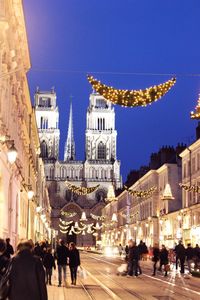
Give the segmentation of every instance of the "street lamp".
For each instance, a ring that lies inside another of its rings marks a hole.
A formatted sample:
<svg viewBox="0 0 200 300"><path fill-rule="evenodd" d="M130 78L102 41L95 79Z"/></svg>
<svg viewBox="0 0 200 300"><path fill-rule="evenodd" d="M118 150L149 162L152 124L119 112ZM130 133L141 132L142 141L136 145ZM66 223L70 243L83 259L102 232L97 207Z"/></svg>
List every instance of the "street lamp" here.
<svg viewBox="0 0 200 300"><path fill-rule="evenodd" d="M6 144L8 148L7 155L8 160L10 164L16 163L15 162L18 154L16 149L14 145L14 140L10 140L7 136L0 136L0 144L2 145Z"/></svg>

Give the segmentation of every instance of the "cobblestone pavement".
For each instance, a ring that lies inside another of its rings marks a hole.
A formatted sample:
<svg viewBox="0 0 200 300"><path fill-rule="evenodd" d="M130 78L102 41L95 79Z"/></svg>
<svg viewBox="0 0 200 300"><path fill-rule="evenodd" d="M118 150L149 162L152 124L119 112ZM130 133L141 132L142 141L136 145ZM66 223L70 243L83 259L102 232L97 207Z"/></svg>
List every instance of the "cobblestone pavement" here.
<svg viewBox="0 0 200 300"><path fill-rule="evenodd" d="M117 258L105 258L105 256L88 253L82 253L81 255L82 267L87 271L87 275L84 279L79 276L76 287L71 285L68 271L67 287L57 287L57 283L56 272L53 276L53 286L48 287L49 300L83 300L87 299L98 300L108 300L112 299L117 300L123 299L128 300L133 300L137 299L144 300L195 300L200 299L200 278L194 278L188 275L182 276L174 270L172 269L167 278L163 277L163 274L159 272L156 277L151 277L152 269L152 262L140 262L144 273L138 277L127 278L127 277L117 275L117 268L122 261Z"/></svg>

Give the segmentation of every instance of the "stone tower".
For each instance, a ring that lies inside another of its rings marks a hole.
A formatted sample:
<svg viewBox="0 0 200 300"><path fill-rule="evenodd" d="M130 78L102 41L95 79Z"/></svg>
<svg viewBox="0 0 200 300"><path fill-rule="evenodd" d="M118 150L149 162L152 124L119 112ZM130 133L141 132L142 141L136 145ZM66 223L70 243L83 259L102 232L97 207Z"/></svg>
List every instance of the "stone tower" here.
<svg viewBox="0 0 200 300"><path fill-rule="evenodd" d="M41 149L41 155L43 159L53 159L57 160L59 156L59 142L60 138L59 121L59 113L58 108L56 102L56 94L53 88L49 91L40 91L38 87L35 94L35 102L36 118L39 134Z"/></svg>

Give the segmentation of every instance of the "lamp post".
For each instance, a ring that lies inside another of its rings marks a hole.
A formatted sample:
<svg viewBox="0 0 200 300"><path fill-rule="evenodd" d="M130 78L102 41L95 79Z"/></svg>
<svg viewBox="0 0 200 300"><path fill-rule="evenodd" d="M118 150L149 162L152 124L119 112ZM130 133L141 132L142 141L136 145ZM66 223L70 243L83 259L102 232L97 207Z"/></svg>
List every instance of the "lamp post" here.
<svg viewBox="0 0 200 300"><path fill-rule="evenodd" d="M0 144L2 145L6 144L8 148L7 153L7 157L10 164L16 163L15 162L18 154L16 149L14 145L14 140L10 140L7 136L0 136Z"/></svg>

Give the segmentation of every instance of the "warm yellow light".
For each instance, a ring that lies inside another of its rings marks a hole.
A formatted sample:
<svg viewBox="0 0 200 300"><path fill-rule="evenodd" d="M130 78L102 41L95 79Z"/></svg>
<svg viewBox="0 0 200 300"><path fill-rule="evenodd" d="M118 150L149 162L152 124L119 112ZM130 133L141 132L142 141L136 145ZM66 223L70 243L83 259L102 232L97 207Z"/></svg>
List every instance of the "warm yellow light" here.
<svg viewBox="0 0 200 300"><path fill-rule="evenodd" d="M18 154L16 148L14 147L14 143L8 150L7 155L9 163L11 164L15 163L16 159Z"/></svg>
<svg viewBox="0 0 200 300"><path fill-rule="evenodd" d="M31 201L34 195L34 191L33 190L29 190L27 193L29 201L30 199Z"/></svg>

